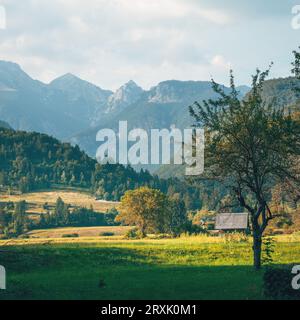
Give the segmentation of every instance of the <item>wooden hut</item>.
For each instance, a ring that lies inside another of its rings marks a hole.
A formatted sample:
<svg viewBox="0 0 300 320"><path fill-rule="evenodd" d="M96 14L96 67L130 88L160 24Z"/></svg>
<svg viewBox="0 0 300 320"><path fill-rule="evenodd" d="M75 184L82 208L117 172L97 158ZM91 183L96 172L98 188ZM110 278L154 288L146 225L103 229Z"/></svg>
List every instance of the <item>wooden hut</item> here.
<svg viewBox="0 0 300 320"><path fill-rule="evenodd" d="M221 213L216 216L215 226L215 230L222 231L231 231L246 232L249 228L249 217L248 213Z"/></svg>

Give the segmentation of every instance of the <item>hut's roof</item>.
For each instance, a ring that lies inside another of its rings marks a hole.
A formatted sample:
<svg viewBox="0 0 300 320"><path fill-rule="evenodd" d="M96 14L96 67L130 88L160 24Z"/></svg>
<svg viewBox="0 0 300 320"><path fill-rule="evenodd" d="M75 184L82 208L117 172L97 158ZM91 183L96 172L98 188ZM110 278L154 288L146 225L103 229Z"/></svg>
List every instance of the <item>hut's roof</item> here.
<svg viewBox="0 0 300 320"><path fill-rule="evenodd" d="M237 229L239 230L248 228L248 213L221 213L216 216L215 230L233 230Z"/></svg>

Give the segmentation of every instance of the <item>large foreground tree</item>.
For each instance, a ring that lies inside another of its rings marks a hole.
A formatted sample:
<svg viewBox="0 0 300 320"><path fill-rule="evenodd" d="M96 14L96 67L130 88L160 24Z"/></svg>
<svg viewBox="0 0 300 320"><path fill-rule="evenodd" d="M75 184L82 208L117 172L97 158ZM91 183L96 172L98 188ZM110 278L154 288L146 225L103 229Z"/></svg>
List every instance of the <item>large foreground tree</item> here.
<svg viewBox="0 0 300 320"><path fill-rule="evenodd" d="M271 188L278 183L284 182L288 179L293 180L297 178L296 165L300 150L300 128L299 123L283 108L278 107L275 102L268 106L263 100L263 87L270 70L263 72L257 70L252 79L252 88L249 94L241 101L236 89L232 72L230 78L231 87L229 92L212 80L212 86L215 92L219 95L219 99L204 101L200 103L196 102L190 107L190 111L198 126L204 126L206 134L205 163L207 175L223 182L231 190L241 206L249 212L250 216L253 238L254 265L257 270L261 267L262 236L270 220L274 218L269 206Z"/></svg>

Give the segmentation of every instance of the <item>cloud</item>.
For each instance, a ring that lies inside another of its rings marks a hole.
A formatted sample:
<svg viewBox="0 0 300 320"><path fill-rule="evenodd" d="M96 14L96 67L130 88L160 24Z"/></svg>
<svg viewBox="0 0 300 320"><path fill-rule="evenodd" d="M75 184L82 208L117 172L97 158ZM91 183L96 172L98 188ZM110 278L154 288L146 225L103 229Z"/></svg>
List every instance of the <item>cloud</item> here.
<svg viewBox="0 0 300 320"><path fill-rule="evenodd" d="M221 55L216 55L212 58L211 62L212 66L218 67L223 69L228 70L231 68L231 63L225 60L225 58Z"/></svg>
<svg viewBox="0 0 300 320"><path fill-rule="evenodd" d="M147 88L165 79L200 80L208 80L211 76L224 82L227 78L229 61L240 68L245 56L248 62L247 68L255 68L260 56L251 54L248 46L263 47L266 55L282 52L288 45L275 47L276 40L272 40L274 23L281 27L284 22L278 18L284 4L270 6L263 5L259 0L243 2L243 6L233 0L218 0L214 1L202 0L56 0L49 1L32 0L2 0L7 14L7 30L0 30L0 58L17 62L31 75L46 82L64 73L72 72L105 88L115 89L131 78ZM259 25L254 15L256 7L261 9L257 19L266 18L271 23L268 30L264 24L259 31ZM265 48L266 39L271 39L274 46L269 45ZM243 74L249 73L243 65ZM288 41L289 36L285 36L283 41ZM272 11L276 18L272 21Z"/></svg>

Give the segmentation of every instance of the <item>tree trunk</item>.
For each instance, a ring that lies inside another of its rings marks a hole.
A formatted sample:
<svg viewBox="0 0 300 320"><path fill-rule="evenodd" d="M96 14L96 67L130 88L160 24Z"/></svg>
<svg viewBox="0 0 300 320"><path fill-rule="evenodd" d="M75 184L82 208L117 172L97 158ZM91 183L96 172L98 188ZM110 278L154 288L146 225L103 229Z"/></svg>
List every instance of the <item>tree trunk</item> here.
<svg viewBox="0 0 300 320"><path fill-rule="evenodd" d="M145 238L147 234L146 233L146 227L144 224L142 225L140 230L143 238Z"/></svg>
<svg viewBox="0 0 300 320"><path fill-rule="evenodd" d="M262 245L262 239L261 235L254 231L253 234L253 244L254 262L254 266L256 270L259 270L261 267L261 263Z"/></svg>

